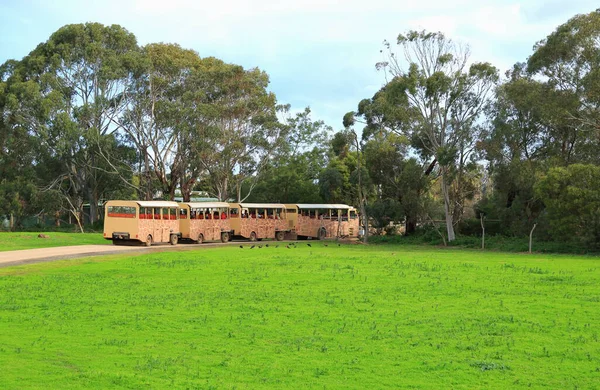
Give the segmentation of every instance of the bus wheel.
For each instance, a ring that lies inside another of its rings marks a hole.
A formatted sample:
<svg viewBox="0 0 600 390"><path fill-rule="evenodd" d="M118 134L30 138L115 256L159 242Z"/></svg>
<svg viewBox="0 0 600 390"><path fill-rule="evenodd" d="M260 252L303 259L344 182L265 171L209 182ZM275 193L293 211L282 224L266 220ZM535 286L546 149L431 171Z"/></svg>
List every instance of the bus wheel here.
<svg viewBox="0 0 600 390"><path fill-rule="evenodd" d="M172 234L170 237L170 244L172 245L176 245L178 242L178 236L176 234Z"/></svg>
<svg viewBox="0 0 600 390"><path fill-rule="evenodd" d="M223 242L224 243L229 241L229 233L227 232L222 232L221 235L221 242Z"/></svg>
<svg viewBox="0 0 600 390"><path fill-rule="evenodd" d="M145 246L149 247L150 246L152 245L152 236L150 235L148 235L145 242Z"/></svg>
<svg viewBox="0 0 600 390"><path fill-rule="evenodd" d="M324 240L326 237L326 230L325 228L321 228L318 233L318 239L320 240Z"/></svg>
<svg viewBox="0 0 600 390"><path fill-rule="evenodd" d="M199 234L196 241L197 244L201 244L205 241L204 240L203 234Z"/></svg>
<svg viewBox="0 0 600 390"><path fill-rule="evenodd" d="M255 241L257 240L257 236L255 232L251 232L249 239L251 241Z"/></svg>
<svg viewBox="0 0 600 390"><path fill-rule="evenodd" d="M276 232L276 233L275 237L277 241L282 241L284 238L284 233L283 231L280 231Z"/></svg>

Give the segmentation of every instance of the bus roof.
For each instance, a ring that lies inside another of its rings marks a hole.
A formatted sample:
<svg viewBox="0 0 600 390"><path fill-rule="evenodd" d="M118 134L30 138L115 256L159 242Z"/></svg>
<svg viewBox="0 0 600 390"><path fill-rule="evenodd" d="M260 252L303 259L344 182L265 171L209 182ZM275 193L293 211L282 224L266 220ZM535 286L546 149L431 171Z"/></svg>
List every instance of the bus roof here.
<svg viewBox="0 0 600 390"><path fill-rule="evenodd" d="M135 201L142 207L178 207L178 206L177 202L171 201Z"/></svg>
<svg viewBox="0 0 600 390"><path fill-rule="evenodd" d="M347 210L350 209L354 209L352 208L354 207L343 204L294 204L300 209L343 209Z"/></svg>
<svg viewBox="0 0 600 390"><path fill-rule="evenodd" d="M180 204L188 205L191 208L227 208L229 207L229 203L223 202L181 202Z"/></svg>
<svg viewBox="0 0 600 390"><path fill-rule="evenodd" d="M286 208L284 204L272 203L239 203L239 205L243 208L278 208L282 209Z"/></svg>

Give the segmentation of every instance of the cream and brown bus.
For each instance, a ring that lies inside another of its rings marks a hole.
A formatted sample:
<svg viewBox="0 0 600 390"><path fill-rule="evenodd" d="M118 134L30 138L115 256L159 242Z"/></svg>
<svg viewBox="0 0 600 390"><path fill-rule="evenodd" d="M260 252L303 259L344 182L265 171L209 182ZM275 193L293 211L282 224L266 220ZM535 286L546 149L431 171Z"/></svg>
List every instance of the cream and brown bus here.
<svg viewBox="0 0 600 390"><path fill-rule="evenodd" d="M322 239L338 237L341 238L351 238L358 237L359 231L359 220L356 209L350 206L342 204L286 204L287 213L287 217L293 227L293 231L299 239L308 237Z"/></svg>
<svg viewBox="0 0 600 390"><path fill-rule="evenodd" d="M201 243L205 241L211 241L220 240L225 243L230 240L232 230L230 222L229 209L229 204L224 202L186 202L179 203L180 211L179 219L182 238L191 240L197 243Z"/></svg>
<svg viewBox="0 0 600 390"><path fill-rule="evenodd" d="M281 242L285 237L285 233L290 231L289 223L286 217L286 208L284 204L258 203L229 203L231 220L230 222L233 235L249 239L252 241L260 240L264 238L273 238Z"/></svg>
<svg viewBox="0 0 600 390"><path fill-rule="evenodd" d="M130 241L138 241L143 243L147 246L157 243L169 242L173 245L177 244L180 235L179 218L179 208L177 202L165 201L134 201L112 200L105 203L104 234L104 238L112 241L114 245Z"/></svg>

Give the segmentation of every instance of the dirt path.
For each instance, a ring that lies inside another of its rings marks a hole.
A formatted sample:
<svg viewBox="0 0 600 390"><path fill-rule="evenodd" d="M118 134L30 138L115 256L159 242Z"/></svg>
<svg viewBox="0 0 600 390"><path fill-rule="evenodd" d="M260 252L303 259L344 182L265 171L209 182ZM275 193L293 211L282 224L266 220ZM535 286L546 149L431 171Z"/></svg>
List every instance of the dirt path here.
<svg viewBox="0 0 600 390"><path fill-rule="evenodd" d="M127 253L146 253L160 251L171 251L192 250L201 248L235 244L241 243L206 243L201 245L191 244L182 244L174 246L168 245L154 245L150 247L138 246L89 245L65 246L59 247L32 249L0 252L0 268L17 265L43 262L57 260L62 260L85 257Z"/></svg>
<svg viewBox="0 0 600 390"><path fill-rule="evenodd" d="M82 245L20 250L0 252L0 268L18 265L44 262L49 261L74 259L75 258L98 256L115 254L130 253L135 254L165 251L175 251L198 250L204 248L211 248L230 245L241 245L248 246L252 244L247 241L235 241L226 243L215 242L213 243L193 244L181 243L174 246L167 244L154 245L149 247L139 245L135 246L94 245ZM339 240L338 243L358 243L358 241L352 240ZM279 242L283 244L293 242L288 240Z"/></svg>

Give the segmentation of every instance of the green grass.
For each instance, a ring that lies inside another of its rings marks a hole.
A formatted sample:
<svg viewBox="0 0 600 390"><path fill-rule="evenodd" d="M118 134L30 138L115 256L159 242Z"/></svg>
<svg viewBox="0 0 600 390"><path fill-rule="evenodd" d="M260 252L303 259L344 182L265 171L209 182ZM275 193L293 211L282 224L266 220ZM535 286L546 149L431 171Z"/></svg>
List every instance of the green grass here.
<svg viewBox="0 0 600 390"><path fill-rule="evenodd" d="M302 242L297 249L233 247L65 261L0 269L0 388L199 388L255 389L260 388L421 388L504 389L511 388L592 389L600 387L600 262L599 258L556 255L527 255L403 246L308 246Z"/></svg>
<svg viewBox="0 0 600 390"><path fill-rule="evenodd" d="M5 251L27 249L77 245L98 244L110 244L110 241L104 240L102 234L96 233L73 233L51 232L44 233L50 238L38 238L39 232L19 232L15 233L9 232L0 232L0 251Z"/></svg>

